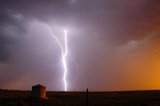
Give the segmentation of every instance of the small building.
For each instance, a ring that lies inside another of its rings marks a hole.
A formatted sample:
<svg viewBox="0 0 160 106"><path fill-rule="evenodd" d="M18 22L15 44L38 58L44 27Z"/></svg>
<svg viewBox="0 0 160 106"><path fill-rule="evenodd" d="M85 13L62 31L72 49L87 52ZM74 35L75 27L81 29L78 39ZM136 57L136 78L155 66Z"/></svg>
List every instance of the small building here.
<svg viewBox="0 0 160 106"><path fill-rule="evenodd" d="M46 87L39 84L37 85L32 86L32 97L42 99L46 99Z"/></svg>

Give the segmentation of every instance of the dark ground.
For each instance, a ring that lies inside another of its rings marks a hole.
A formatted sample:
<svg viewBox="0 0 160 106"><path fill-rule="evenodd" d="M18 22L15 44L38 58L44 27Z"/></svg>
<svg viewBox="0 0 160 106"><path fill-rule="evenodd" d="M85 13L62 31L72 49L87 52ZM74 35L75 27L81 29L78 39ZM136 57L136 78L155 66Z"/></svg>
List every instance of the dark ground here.
<svg viewBox="0 0 160 106"><path fill-rule="evenodd" d="M0 90L0 106L86 106L86 92L47 92L47 95L48 99L44 100L37 99L33 99L31 96L31 91L24 91L6 90ZM113 92L89 92L89 106L160 106L160 91L156 90L154 91L131 91Z"/></svg>

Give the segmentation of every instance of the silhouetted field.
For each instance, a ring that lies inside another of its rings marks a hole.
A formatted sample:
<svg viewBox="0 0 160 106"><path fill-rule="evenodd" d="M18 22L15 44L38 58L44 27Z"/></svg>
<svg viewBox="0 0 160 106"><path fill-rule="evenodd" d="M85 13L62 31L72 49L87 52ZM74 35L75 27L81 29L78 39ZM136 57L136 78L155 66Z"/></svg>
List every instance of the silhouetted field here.
<svg viewBox="0 0 160 106"><path fill-rule="evenodd" d="M49 98L44 100L38 99L33 99L31 96L31 91L24 91L6 90L0 90L0 106L86 106L86 92L47 92L47 96ZM140 106L144 105L154 106L160 106L160 91L156 90L158 91L131 91L113 92L89 92L89 99L88 97L89 106L127 106Z"/></svg>

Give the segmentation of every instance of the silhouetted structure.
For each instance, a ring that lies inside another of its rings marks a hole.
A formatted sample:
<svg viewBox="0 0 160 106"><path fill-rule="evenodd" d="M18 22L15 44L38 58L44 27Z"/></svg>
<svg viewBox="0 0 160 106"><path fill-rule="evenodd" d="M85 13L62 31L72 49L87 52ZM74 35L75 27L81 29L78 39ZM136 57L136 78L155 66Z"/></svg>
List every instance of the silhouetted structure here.
<svg viewBox="0 0 160 106"><path fill-rule="evenodd" d="M88 97L88 89L87 87L86 94L86 106L89 106Z"/></svg>
<svg viewBox="0 0 160 106"><path fill-rule="evenodd" d="M46 99L46 87L39 84L38 85L32 86L32 97L42 99Z"/></svg>

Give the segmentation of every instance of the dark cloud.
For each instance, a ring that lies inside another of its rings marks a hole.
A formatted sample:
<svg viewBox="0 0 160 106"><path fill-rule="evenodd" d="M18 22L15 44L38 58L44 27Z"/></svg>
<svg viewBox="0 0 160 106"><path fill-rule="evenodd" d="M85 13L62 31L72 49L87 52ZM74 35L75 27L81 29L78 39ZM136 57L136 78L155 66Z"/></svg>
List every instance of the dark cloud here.
<svg viewBox="0 0 160 106"><path fill-rule="evenodd" d="M0 62L5 62L7 59L8 56L8 52L7 49L8 51L7 47L8 43L7 39L6 39L2 37L0 37L0 52L1 50L0 55Z"/></svg>
<svg viewBox="0 0 160 106"><path fill-rule="evenodd" d="M24 0L18 0L14 1L6 0L1 3L3 8L20 14L26 17L27 18L35 18L45 22L49 20L54 20L60 22L64 24L70 24L74 23L74 25L77 25L79 29L82 29L85 36L88 35L97 36L101 39L109 41L112 40L118 43L119 44L123 42L125 42L131 39L140 39L145 37L144 33L149 30L150 30L152 26L154 26L157 19L152 15L155 11L159 10L159 1L157 0L145 0L137 1L139 0L132 1L128 1L124 0L120 1L102 0L99 1L95 0L90 1L92 0L87 1L79 0L76 1L76 5L73 6L69 5L69 0L60 0L62 1L54 0L34 0L30 1ZM79 20L84 20L80 23L79 24ZM155 13L158 14L160 13ZM7 18L2 18L5 19Z"/></svg>
<svg viewBox="0 0 160 106"><path fill-rule="evenodd" d="M124 0L120 1L106 1L103 0L99 1L95 0L93 1L87 1L86 0L85 5L83 1L80 7L84 6L83 7L82 9L76 9L79 10L83 19L84 23L85 22L83 26L88 25L87 34L91 32L93 36L94 35L98 36L104 40L109 41L114 41L114 43L117 42L118 44L125 43L129 40L136 39L141 39L145 37L144 33L149 30L151 30L154 25L155 27L155 23L152 21L158 20L157 17L154 17L153 12L159 10L159 4L157 0L153 1L148 0L136 1L138 0L132 1L128 1Z"/></svg>

